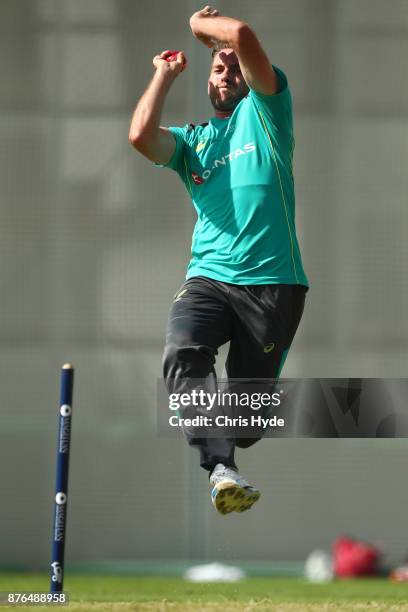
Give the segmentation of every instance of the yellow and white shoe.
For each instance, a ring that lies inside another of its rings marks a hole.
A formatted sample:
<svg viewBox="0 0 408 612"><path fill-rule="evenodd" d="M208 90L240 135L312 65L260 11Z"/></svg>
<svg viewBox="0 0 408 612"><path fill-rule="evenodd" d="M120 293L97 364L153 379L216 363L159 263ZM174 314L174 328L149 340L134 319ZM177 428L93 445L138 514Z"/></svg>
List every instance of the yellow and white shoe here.
<svg viewBox="0 0 408 612"><path fill-rule="evenodd" d="M217 464L211 474L210 479L210 484L212 485L211 496L212 503L219 513L224 515L234 511L240 513L250 509L255 502L260 498L260 492L241 477L237 471L222 464Z"/></svg>

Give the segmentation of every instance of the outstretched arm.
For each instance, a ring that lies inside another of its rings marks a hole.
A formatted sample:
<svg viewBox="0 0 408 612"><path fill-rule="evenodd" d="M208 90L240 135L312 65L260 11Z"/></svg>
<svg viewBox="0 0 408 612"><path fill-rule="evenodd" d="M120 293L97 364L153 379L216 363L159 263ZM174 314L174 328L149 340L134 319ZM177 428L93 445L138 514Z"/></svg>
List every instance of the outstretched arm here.
<svg viewBox="0 0 408 612"><path fill-rule="evenodd" d="M248 86L258 92L268 95L277 93L279 89L278 78L270 63L266 54L255 34L248 24L237 19L219 15L218 10L207 7L193 14L189 21L194 36L211 49L217 41L228 44L235 52L238 58L243 76Z"/></svg>
<svg viewBox="0 0 408 612"><path fill-rule="evenodd" d="M166 96L173 82L186 65L184 54L180 51L174 61L165 61L171 54L170 50L166 50L152 60L156 70L154 76L138 103L132 117L129 134L129 141L139 152L152 161L161 164L165 164L171 159L176 147L175 138L167 128L160 126L161 114Z"/></svg>

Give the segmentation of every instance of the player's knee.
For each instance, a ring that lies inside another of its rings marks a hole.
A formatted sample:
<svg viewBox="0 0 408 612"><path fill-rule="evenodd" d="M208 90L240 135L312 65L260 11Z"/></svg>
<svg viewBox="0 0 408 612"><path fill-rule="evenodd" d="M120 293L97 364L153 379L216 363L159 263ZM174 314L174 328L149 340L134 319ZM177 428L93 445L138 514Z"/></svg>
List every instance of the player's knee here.
<svg viewBox="0 0 408 612"><path fill-rule="evenodd" d="M167 344L165 347L162 360L163 366L163 374L165 379L172 377L177 370L178 365L180 360L180 347L174 344Z"/></svg>
<svg viewBox="0 0 408 612"><path fill-rule="evenodd" d="M165 379L171 378L175 378L179 376L186 376L199 378L207 376L215 361L214 353L205 347L198 345L168 343L165 348L163 358L163 372Z"/></svg>
<svg viewBox="0 0 408 612"><path fill-rule="evenodd" d="M171 370L178 367L186 362L191 361L194 357L194 352L191 346L182 344L168 343L165 347L163 357L163 362L164 372Z"/></svg>

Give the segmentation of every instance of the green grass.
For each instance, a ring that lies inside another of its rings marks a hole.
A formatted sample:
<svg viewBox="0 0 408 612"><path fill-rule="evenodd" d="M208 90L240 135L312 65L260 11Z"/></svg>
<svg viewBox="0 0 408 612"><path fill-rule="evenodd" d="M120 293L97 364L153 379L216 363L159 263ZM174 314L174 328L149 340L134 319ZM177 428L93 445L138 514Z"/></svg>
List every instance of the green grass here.
<svg viewBox="0 0 408 612"><path fill-rule="evenodd" d="M408 584L395 584L387 580L373 579L349 581L337 581L323 585L310 584L301 579L291 578L251 578L235 584L195 584L186 582L179 578L88 576L66 574L64 589L70 594L71 602L67 609L71 612L139 611L195 611L199 612L214 611L259 611L293 612L329 610L348 611L372 610L388 612L408 611ZM12 574L2 573L0 577L0 591L48 591L48 576L36 574ZM0 609L24 610L29 607L5 607ZM51 608L36 606L35 610L46 610Z"/></svg>

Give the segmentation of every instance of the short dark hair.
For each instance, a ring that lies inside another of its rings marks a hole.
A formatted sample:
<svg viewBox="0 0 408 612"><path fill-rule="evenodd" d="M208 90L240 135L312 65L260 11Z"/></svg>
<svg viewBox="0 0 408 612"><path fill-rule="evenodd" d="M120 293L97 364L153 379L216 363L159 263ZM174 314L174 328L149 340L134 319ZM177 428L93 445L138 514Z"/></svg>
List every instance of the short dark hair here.
<svg viewBox="0 0 408 612"><path fill-rule="evenodd" d="M212 46L211 58L213 59L217 53L223 49L227 49L232 47L228 44L229 43L217 41L213 48Z"/></svg>

